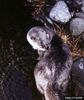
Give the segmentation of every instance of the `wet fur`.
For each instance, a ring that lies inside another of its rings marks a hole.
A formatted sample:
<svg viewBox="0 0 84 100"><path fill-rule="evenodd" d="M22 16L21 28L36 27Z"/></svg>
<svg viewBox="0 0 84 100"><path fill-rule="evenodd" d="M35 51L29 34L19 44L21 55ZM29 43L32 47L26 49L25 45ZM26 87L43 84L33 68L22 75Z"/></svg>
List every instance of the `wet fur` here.
<svg viewBox="0 0 84 100"><path fill-rule="evenodd" d="M71 69L72 61L72 60L69 49L67 46L68 45L63 44L63 43L59 37L58 36L54 36L51 42L51 48L45 51L43 56L42 56L35 69L34 72L35 77L36 85L39 91L44 95L46 100L63 100L65 89L66 91L67 84L69 80L69 74Z"/></svg>

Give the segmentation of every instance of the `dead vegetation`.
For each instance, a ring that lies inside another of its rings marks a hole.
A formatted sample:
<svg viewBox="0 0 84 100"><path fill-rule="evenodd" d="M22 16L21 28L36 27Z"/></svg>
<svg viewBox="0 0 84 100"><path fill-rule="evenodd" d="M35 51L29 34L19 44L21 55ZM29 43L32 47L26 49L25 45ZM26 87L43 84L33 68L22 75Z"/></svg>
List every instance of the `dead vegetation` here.
<svg viewBox="0 0 84 100"><path fill-rule="evenodd" d="M63 26L59 26L58 24L54 23L53 28L54 26L54 31L56 31L63 40L63 41L69 45L72 55L74 59L74 60L80 57L84 56L84 45L81 49L80 44L84 41L81 41L82 35L83 33L80 35L76 37L71 35L72 34L67 31L66 32L66 28L65 30ZM34 7L34 11L32 13L33 17L35 17L35 18L39 16L39 14L44 14L44 7L46 3L45 0L35 0L32 6Z"/></svg>

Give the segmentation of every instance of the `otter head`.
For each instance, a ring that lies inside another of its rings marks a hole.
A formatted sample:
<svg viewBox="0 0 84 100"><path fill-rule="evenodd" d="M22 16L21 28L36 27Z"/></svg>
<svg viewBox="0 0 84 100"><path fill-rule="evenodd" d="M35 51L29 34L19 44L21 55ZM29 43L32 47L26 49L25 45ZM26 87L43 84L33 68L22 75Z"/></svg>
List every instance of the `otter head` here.
<svg viewBox="0 0 84 100"><path fill-rule="evenodd" d="M33 48L39 51L45 51L48 47L49 49L50 44L50 40L51 41L53 36L53 32L51 30L44 27L39 27L37 26L32 28L28 31L27 35L27 39L29 43L30 43Z"/></svg>

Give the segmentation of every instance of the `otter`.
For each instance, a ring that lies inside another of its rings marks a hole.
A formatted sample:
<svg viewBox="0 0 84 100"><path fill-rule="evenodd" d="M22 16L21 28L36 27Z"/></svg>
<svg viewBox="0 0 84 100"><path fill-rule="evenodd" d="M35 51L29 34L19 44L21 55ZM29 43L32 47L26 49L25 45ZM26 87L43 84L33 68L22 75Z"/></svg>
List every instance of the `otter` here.
<svg viewBox="0 0 84 100"><path fill-rule="evenodd" d="M72 59L71 54L69 48L66 44L64 44L61 38L53 31L49 29L49 30L45 28L42 27L38 28L40 27L36 27L32 28L28 33L27 36L28 41L33 47L34 49L34 45L36 45L35 49L42 52L44 54L39 56L41 56L34 70L34 75L37 88L40 92L40 93L44 95L45 99L46 100L63 100L65 95L65 93L68 83L70 77L70 73L72 64ZM40 44L44 44L44 46L42 45ZM35 38L30 38L33 37ZM32 40L33 39L34 39L34 40ZM37 40L35 41L34 41L35 40Z"/></svg>

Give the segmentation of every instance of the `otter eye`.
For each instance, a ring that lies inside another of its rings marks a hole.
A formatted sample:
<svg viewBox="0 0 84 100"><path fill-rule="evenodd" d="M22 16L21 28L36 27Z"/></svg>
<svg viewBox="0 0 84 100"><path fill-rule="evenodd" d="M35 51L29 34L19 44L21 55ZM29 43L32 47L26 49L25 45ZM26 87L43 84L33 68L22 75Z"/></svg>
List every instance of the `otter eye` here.
<svg viewBox="0 0 84 100"><path fill-rule="evenodd" d="M36 40L36 38L35 37L31 37L32 40Z"/></svg>

